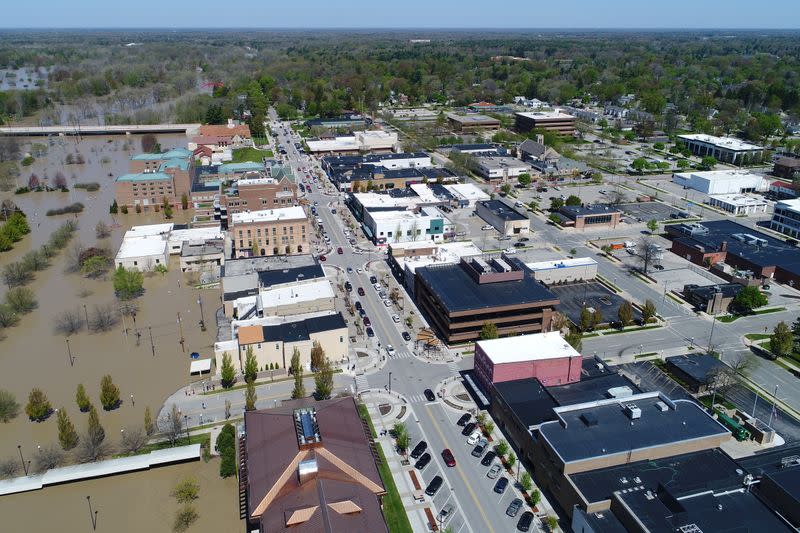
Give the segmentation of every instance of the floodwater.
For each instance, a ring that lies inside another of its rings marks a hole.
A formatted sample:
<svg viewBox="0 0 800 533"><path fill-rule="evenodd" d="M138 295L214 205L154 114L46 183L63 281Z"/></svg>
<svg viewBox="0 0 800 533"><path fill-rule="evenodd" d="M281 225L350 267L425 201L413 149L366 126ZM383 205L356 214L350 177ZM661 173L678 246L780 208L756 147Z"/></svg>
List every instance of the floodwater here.
<svg viewBox="0 0 800 533"><path fill-rule="evenodd" d="M170 532L175 515L180 506L170 494L176 484L187 477L194 477L199 483L199 497L193 505L199 515L198 520L189 528L189 532L232 532L241 530L243 523L239 520L237 496L237 482L235 478L220 479L219 474L219 458L206 463L202 461L158 468L150 470L48 487L41 490L0 497L0 514L3 518L3 530L10 532L42 532L56 530L68 532L89 531L121 533ZM90 496L92 510L97 511L96 530L92 530L92 521L86 496Z"/></svg>
<svg viewBox="0 0 800 533"><path fill-rule="evenodd" d="M98 411L109 442L118 444L121 429L142 426L145 406L150 406L154 419L168 395L189 382L189 353L197 351L206 357L213 348L213 314L220 304L218 290L198 291L187 287L179 270L177 257L173 257L168 274L145 275L144 294L135 300L139 307L135 327L141 334L138 347L133 322L129 318L107 333L89 333L85 329L69 338L69 348L75 357L74 366L70 365L65 337L54 332L54 317L67 309L77 309L84 315L84 304L91 318L94 306L116 302L110 277L91 281L78 274L65 274L66 257L70 245L28 286L35 292L39 308L24 317L17 326L3 330L4 339L0 340L0 388L10 390L22 407L19 416L8 424L0 424L0 461L18 457L17 445L21 445L25 460L34 460L37 447L58 443L55 415L40 424L29 421L23 410L32 387L41 387L54 408L65 407L79 433L86 432L87 416L79 412L75 400L76 386L82 382ZM101 219L114 228L112 237L99 242L107 245L116 253L125 230L132 225L164 221L161 213L116 215L114 220L107 211L114 197L113 176L128 172L128 157L140 149L139 137L130 135L131 151L122 150L126 137L57 138L49 153L24 169L20 180L26 182L29 174L35 171L41 180L46 175L52 180L58 170L65 172L71 192L43 192L20 195L0 192L0 198L10 198L26 212L33 231L9 252L0 253L0 267L41 245L58 226L71 215L44 217L45 210L77 201L84 203L86 208L78 217L80 227L76 238L88 247L97 244L94 227ZM99 398L100 379L109 373L121 392L122 406L107 413L101 409ZM164 149L186 145L183 135L158 135ZM71 188L76 181L95 181L101 183L101 190L92 193ZM85 165L63 165L64 157L77 149L87 159ZM199 329L200 311L196 299L202 294L204 317L209 326L206 333ZM182 319L185 352L181 349L178 312ZM184 222L189 214L176 212L174 222ZM150 328L156 355L151 353ZM0 290L0 299L7 290L4 285ZM103 157L109 158L111 162L101 163ZM124 325L131 331L125 336Z"/></svg>

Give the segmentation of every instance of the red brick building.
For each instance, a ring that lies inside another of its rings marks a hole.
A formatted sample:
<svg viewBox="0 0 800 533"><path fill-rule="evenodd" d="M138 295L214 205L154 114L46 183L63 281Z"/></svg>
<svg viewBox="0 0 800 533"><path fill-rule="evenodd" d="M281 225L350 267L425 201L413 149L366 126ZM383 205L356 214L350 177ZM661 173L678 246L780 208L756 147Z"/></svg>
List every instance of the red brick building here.
<svg viewBox="0 0 800 533"><path fill-rule="evenodd" d="M581 354L565 341L559 332L550 332L480 341L475 344L474 367L475 373L481 383L487 390L491 389L491 384L527 378L536 378L545 386L560 385L580 381L582 360Z"/></svg>
<svg viewBox="0 0 800 533"><path fill-rule="evenodd" d="M181 208L184 194L189 199L191 185L195 170L193 154L188 150L179 148L160 153L138 154L130 158L130 173L117 177L115 181L115 198L119 207L126 206L130 209L135 209L137 205L145 212L163 204L165 197L172 208Z"/></svg>

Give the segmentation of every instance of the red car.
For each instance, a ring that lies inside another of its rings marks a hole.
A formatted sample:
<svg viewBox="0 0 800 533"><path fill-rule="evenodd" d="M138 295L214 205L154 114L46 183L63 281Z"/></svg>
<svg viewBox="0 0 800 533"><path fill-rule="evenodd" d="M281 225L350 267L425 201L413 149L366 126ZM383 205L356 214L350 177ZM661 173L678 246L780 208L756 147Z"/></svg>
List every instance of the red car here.
<svg viewBox="0 0 800 533"><path fill-rule="evenodd" d="M371 326L371 322L368 316L366 316L363 318L363 322L365 326Z"/></svg>
<svg viewBox="0 0 800 533"><path fill-rule="evenodd" d="M337 254L342 255L343 253L343 251L342 247L338 247L337 252Z"/></svg>
<svg viewBox="0 0 800 533"><path fill-rule="evenodd" d="M448 467L453 467L456 465L456 461L450 449L446 448L442 451L442 456L445 462Z"/></svg>
<svg viewBox="0 0 800 533"><path fill-rule="evenodd" d="M319 258L319 260L323 262L326 261L326 256L324 255L320 255Z"/></svg>
<svg viewBox="0 0 800 533"><path fill-rule="evenodd" d="M358 294L361 296L365 296L365 292L363 288L364 287L359 287L358 290Z"/></svg>

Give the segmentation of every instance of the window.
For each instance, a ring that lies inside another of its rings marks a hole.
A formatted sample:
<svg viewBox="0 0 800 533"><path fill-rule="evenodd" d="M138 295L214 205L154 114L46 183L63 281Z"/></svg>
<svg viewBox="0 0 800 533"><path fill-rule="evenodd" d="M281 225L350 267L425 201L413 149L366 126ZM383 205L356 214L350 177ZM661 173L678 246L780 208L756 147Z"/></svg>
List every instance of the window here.
<svg viewBox="0 0 800 533"><path fill-rule="evenodd" d="M340 336L340 343L343 343L344 341L344 337L342 336Z"/></svg>
<svg viewBox="0 0 800 533"><path fill-rule="evenodd" d="M279 348L279 343L276 343L275 345L275 349L278 350Z"/></svg>
<svg viewBox="0 0 800 533"><path fill-rule="evenodd" d="M257 343L257 349L259 349L260 351L261 347L261 343Z"/></svg>

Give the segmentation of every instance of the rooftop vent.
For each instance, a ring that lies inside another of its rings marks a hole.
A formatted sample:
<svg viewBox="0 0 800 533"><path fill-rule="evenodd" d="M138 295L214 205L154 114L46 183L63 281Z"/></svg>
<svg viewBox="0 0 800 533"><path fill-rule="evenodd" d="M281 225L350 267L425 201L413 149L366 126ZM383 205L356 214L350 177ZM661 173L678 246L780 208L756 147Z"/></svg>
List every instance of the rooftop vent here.
<svg viewBox="0 0 800 533"><path fill-rule="evenodd" d="M628 386L618 386L620 387L615 387L607 389L607 396L610 398L621 398L628 397L633 395L632 389Z"/></svg>
<svg viewBox="0 0 800 533"><path fill-rule="evenodd" d="M502 258L493 258L492 261L493 265L501 272L510 272L512 269L510 265Z"/></svg>
<svg viewBox="0 0 800 533"><path fill-rule="evenodd" d="M319 430L315 408L302 408L294 411L295 428L298 441L298 445L301 449L306 447L310 447L320 443L322 439Z"/></svg>
<svg viewBox="0 0 800 533"><path fill-rule="evenodd" d="M626 404L624 407L624 411L627 416L632 420L641 418L641 409L635 404Z"/></svg>
<svg viewBox="0 0 800 533"><path fill-rule="evenodd" d="M663 402L662 401L658 401L655 405L657 409L661 412L665 412L668 410L668 406Z"/></svg>
<svg viewBox="0 0 800 533"><path fill-rule="evenodd" d="M596 417L593 413L587 412L580 415L580 418L586 426L591 427L598 425L598 421Z"/></svg>
<svg viewBox="0 0 800 533"><path fill-rule="evenodd" d="M318 465L315 457L303 460L299 463L297 472L298 474L298 480L300 484L302 484L316 477L318 472Z"/></svg>

